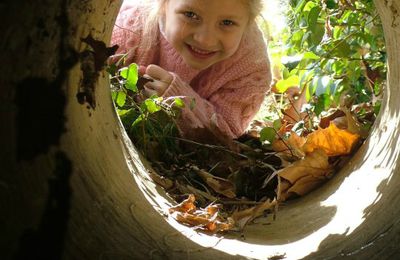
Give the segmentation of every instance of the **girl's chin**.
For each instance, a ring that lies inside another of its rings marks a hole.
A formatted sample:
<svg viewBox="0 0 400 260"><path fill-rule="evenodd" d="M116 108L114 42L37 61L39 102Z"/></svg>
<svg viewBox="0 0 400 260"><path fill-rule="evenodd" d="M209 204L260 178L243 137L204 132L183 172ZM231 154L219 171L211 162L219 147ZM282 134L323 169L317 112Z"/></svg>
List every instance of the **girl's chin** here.
<svg viewBox="0 0 400 260"><path fill-rule="evenodd" d="M203 70L209 67L215 63L205 62L196 62L192 60L186 60L186 63L192 68L198 70Z"/></svg>
<svg viewBox="0 0 400 260"><path fill-rule="evenodd" d="M185 63L192 68L198 70L203 70L211 66L216 63L214 59L205 59L207 60L193 58L190 54L191 53L186 53L183 56Z"/></svg>

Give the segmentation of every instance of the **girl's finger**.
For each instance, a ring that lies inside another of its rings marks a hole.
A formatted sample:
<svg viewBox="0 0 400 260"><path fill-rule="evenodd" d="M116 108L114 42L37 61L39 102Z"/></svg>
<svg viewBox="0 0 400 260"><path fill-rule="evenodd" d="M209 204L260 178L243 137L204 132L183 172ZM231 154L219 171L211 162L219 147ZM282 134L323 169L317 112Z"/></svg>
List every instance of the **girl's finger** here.
<svg viewBox="0 0 400 260"><path fill-rule="evenodd" d="M146 69L148 68L144 67L146 66L140 65L138 69L138 71L139 75L143 76L146 72Z"/></svg>
<svg viewBox="0 0 400 260"><path fill-rule="evenodd" d="M146 97L150 97L154 95L157 95L157 91L156 91L145 86L144 90L143 91L143 95Z"/></svg>
<svg viewBox="0 0 400 260"><path fill-rule="evenodd" d="M163 82L158 80L155 80L151 82L147 82L145 85L146 88L149 89L156 91L156 92L158 96L162 96L165 91L168 87L169 85Z"/></svg>
<svg viewBox="0 0 400 260"><path fill-rule="evenodd" d="M173 78L173 77L169 72L158 66L153 64L150 65L146 67L146 74L153 78L161 81L164 82L169 85L172 82Z"/></svg>

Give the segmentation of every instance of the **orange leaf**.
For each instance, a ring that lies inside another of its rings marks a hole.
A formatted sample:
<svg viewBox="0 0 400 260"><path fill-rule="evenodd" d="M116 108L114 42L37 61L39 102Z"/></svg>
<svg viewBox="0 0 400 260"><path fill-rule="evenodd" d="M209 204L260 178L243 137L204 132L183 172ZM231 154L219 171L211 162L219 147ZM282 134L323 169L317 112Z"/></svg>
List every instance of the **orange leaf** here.
<svg viewBox="0 0 400 260"><path fill-rule="evenodd" d="M169 213L178 212L176 211L185 213L189 212L193 212L196 210L196 206L194 204L195 200L195 196L192 194L190 194L188 198L177 205L170 208L169 209Z"/></svg>
<svg viewBox="0 0 400 260"><path fill-rule="evenodd" d="M302 148L305 153L310 153L319 148L324 150L328 156L332 156L345 155L350 153L355 143L359 140L360 136L357 134L350 133L349 131L340 129L331 123L328 128L318 130L308 135L306 142Z"/></svg>
<svg viewBox="0 0 400 260"><path fill-rule="evenodd" d="M195 196L191 193L188 198L188 199L177 205L169 209L169 213L179 222L186 225L204 230L216 233L215 232L223 231L232 229L234 224L233 220L229 218L226 221L218 216L218 205L210 205L204 209L197 210L195 204L194 206Z"/></svg>

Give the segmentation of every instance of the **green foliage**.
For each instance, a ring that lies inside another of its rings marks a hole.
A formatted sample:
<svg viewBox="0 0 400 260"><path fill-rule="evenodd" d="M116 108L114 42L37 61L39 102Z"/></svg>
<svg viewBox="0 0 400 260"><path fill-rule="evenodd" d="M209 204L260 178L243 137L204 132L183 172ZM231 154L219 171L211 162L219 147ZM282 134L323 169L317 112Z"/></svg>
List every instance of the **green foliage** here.
<svg viewBox="0 0 400 260"><path fill-rule="evenodd" d="M281 78L276 85L277 92L284 93L289 87L296 86L307 91L307 98L314 107L314 112L318 115L330 107L336 107L340 105L340 97L344 94L353 97L353 104L372 102L376 108L386 77L386 54L382 26L372 0L357 0L353 1L341 0L290 0L287 13L288 27L283 33L283 42L272 42L272 55L274 63L282 73Z"/></svg>
<svg viewBox="0 0 400 260"><path fill-rule="evenodd" d="M165 98L154 96L145 99L137 86L139 77L138 72L138 66L133 63L128 66L120 68L112 64L106 69L110 74L112 97L118 114L127 132L134 143L145 155L153 157L166 156L173 153L177 148L174 137L178 137L178 132L174 118L179 115L180 110L185 105L182 99L178 97Z"/></svg>

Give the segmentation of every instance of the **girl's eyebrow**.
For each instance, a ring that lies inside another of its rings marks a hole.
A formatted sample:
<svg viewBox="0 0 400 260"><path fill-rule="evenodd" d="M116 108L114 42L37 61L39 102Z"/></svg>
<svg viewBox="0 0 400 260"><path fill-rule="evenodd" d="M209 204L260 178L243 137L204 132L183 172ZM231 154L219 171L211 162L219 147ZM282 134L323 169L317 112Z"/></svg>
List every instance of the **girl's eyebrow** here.
<svg viewBox="0 0 400 260"><path fill-rule="evenodd" d="M197 7L197 8L192 5L190 5L186 3L178 7L178 9L189 9L195 11L201 11L201 9Z"/></svg>
<svg viewBox="0 0 400 260"><path fill-rule="evenodd" d="M242 20L243 18L243 17L235 15L224 15L220 16L221 19L234 20Z"/></svg>

